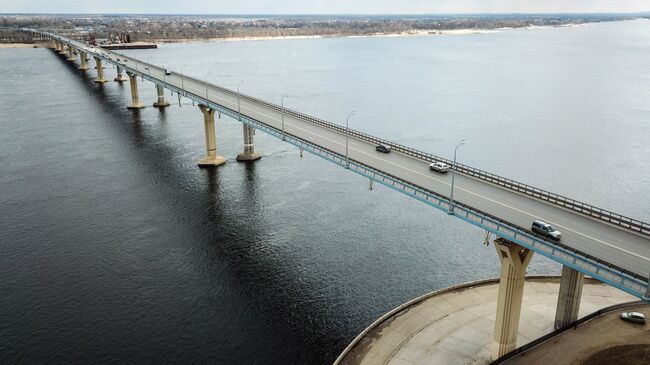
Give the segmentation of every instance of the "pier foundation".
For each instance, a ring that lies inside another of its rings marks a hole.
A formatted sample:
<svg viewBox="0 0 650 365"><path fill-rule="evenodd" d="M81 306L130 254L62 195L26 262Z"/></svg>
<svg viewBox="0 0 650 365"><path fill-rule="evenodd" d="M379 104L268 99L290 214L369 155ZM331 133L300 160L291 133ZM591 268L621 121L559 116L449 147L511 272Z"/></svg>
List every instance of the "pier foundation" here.
<svg viewBox="0 0 650 365"><path fill-rule="evenodd" d="M156 85L157 95L157 100L153 104L154 107L162 108L166 107L170 105L170 103L165 100L164 94L164 90L163 86L159 85Z"/></svg>
<svg viewBox="0 0 650 365"><path fill-rule="evenodd" d="M501 263L501 268L498 299L492 350L492 359L495 360L516 348L523 293L525 274L526 269L532 257L533 252L523 247L502 238L499 238L493 241Z"/></svg>
<svg viewBox="0 0 650 365"><path fill-rule="evenodd" d="M122 68L118 66L116 68L117 72L117 76L114 79L114 81L122 83L122 82L127 81L127 78L125 78L122 72Z"/></svg>
<svg viewBox="0 0 650 365"><path fill-rule="evenodd" d="M555 318L554 327L556 329L562 328L576 321L578 318L580 304L584 279L584 274L567 266L563 266Z"/></svg>
<svg viewBox="0 0 650 365"><path fill-rule="evenodd" d="M94 81L94 82L103 84L107 82L107 81L104 77L102 62L101 58L95 57L94 58L96 65L97 73L97 77Z"/></svg>
<svg viewBox="0 0 650 365"><path fill-rule="evenodd" d="M74 56L74 51L73 47L69 46L68 47L68 56L67 60L70 61L75 61L76 59L75 54Z"/></svg>
<svg viewBox="0 0 650 365"><path fill-rule="evenodd" d="M225 163L225 157L217 155L216 131L214 118L215 110L203 105L198 105L203 114L204 119L206 146L206 157L198 162L198 165L202 167L217 166L221 165Z"/></svg>
<svg viewBox="0 0 650 365"><path fill-rule="evenodd" d="M254 139L255 129L251 127L246 124L243 124L243 131L244 149L243 153L239 154L236 158L237 161L252 161L257 160L261 158L260 154L255 152L254 147Z"/></svg>
<svg viewBox="0 0 650 365"><path fill-rule="evenodd" d="M140 109L146 107L141 103L139 99L137 83L137 75L127 72L128 78L129 76L131 94L132 98L132 102L126 107L129 109Z"/></svg>

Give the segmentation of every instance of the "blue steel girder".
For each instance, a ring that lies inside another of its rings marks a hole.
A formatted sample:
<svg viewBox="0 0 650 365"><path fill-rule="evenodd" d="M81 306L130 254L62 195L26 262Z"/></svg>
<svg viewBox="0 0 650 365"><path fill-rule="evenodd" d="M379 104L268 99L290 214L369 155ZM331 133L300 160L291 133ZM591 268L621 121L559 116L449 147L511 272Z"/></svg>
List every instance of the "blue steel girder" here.
<svg viewBox="0 0 650 365"><path fill-rule="evenodd" d="M562 264L572 268L646 301L650 301L650 281L641 279L588 255L576 251L560 244L544 240L531 234L521 227L508 222L459 202L454 202L453 216L529 249ZM95 52L80 44L72 44L75 47L84 47L88 53L132 73L196 102L213 108L223 114L293 145L345 168L347 165L345 156L273 127L208 99L151 76L143 71L124 64L118 63L100 53ZM349 170L420 201L446 213L450 212L450 202L449 198L408 182L349 158ZM57 38L67 44L71 44L69 40ZM152 67L161 68L153 65L148 66ZM185 75L189 79L194 79Z"/></svg>

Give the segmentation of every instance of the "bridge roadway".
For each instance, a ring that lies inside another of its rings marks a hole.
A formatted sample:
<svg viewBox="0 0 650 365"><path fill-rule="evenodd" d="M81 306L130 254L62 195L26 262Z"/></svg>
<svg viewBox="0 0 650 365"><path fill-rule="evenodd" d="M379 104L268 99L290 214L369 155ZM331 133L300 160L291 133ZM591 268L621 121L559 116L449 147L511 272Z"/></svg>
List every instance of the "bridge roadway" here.
<svg viewBox="0 0 650 365"><path fill-rule="evenodd" d="M562 233L562 244L604 261L608 265L614 265L633 273L646 282L650 271L650 236L603 221L501 186L456 172L454 191L454 200L528 230L534 219L541 219L555 225ZM215 85L173 72L167 76L162 68L119 54L65 39L69 43L92 54L100 54L107 61L144 75L148 79L170 85L235 112L240 111L241 115L282 131L282 113L278 106L270 107L268 103L260 103L255 99ZM431 171L428 166L429 161L395 151L385 154L375 151L375 144L358 138L349 137L349 158L376 169L445 197L449 197L452 173L442 174ZM344 130L336 130L293 114L284 113L284 129L286 133L330 150L345 156L346 134ZM627 292L639 297L643 294L639 290ZM625 285L619 287L626 290Z"/></svg>

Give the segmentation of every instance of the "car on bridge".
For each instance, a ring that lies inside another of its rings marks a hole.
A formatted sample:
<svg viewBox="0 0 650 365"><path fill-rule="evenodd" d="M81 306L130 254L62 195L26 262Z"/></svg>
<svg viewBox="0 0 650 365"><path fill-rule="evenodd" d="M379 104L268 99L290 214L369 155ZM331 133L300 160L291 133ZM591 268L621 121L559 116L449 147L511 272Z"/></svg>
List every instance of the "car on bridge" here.
<svg viewBox="0 0 650 365"><path fill-rule="evenodd" d="M627 312L620 315L621 319L625 321L641 324L645 324L646 320L644 315L642 313L636 312Z"/></svg>
<svg viewBox="0 0 650 365"><path fill-rule="evenodd" d="M552 225L540 220L535 220L532 225L532 231L539 234L550 238L558 242L561 238L561 232L554 227Z"/></svg>
<svg viewBox="0 0 650 365"><path fill-rule="evenodd" d="M431 163L429 166L431 170L441 173L446 173L450 170L451 166L445 163L438 161L437 162Z"/></svg>
<svg viewBox="0 0 650 365"><path fill-rule="evenodd" d="M380 144L376 146L376 150L383 153L390 153L392 149L390 145L384 144Z"/></svg>

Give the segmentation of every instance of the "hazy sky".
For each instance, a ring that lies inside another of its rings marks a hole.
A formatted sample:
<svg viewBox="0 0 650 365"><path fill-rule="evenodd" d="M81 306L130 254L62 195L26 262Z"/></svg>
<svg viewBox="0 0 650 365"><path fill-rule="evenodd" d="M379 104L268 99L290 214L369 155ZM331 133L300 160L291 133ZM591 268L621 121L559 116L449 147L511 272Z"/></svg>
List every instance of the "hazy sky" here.
<svg viewBox="0 0 650 365"><path fill-rule="evenodd" d="M306 14L310 13L339 14L423 13L498 13L521 12L637 12L650 10L650 0L108 0L0 0L0 12L5 13L152 13L195 14Z"/></svg>

